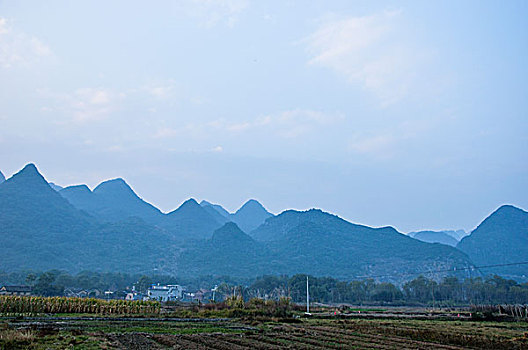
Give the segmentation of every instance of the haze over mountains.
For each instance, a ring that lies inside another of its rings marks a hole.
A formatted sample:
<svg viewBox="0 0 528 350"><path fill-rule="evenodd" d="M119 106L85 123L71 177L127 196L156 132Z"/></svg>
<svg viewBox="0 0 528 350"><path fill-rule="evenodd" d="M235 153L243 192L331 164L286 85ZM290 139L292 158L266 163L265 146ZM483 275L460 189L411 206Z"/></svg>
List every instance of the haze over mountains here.
<svg viewBox="0 0 528 350"><path fill-rule="evenodd" d="M204 200L200 204L213 215L216 213L225 218L226 222L231 221L237 224L244 232L249 232L255 229L263 223L268 218L274 216L269 212L257 201L253 199L250 199L240 208L236 212L231 214L221 206L217 204L212 204Z"/></svg>
<svg viewBox="0 0 528 350"><path fill-rule="evenodd" d="M85 185L69 186L59 191L60 194L76 207L85 211L102 220L112 222L118 221L135 216L140 218L149 223L157 223L163 215L160 210L139 198L123 179L119 178L103 182L92 191Z"/></svg>
<svg viewBox="0 0 528 350"><path fill-rule="evenodd" d="M334 215L315 209L304 211L287 210L276 216L270 213L256 200L250 200L234 213L230 213L219 205L203 201L199 204L192 198L170 213L164 213L138 196L122 178L104 181L92 191L85 185L69 186L56 192L32 164L28 165L0 185L0 252L3 256L0 269L9 271L25 269L41 270L55 268L72 272L86 270L135 272L139 273L158 272L187 276L210 274L249 277L265 274L284 274L307 273L320 276L331 276L346 279L384 275L381 279L400 280L409 274L458 269L481 265L523 261L528 254L528 213L512 206L503 206L481 223L478 228L460 242L456 248L443 244L423 242L398 232L392 227L376 228L350 223ZM527 274L525 266L518 266L500 271L519 279ZM474 277L482 272L472 271Z"/></svg>
<svg viewBox="0 0 528 350"><path fill-rule="evenodd" d="M412 232L408 233L409 236L422 241L430 243L440 243L448 245L455 247L462 238L468 234L463 230L451 230L437 231L425 230L423 231Z"/></svg>
<svg viewBox="0 0 528 350"><path fill-rule="evenodd" d="M118 222L133 217L140 218L149 224L161 227L174 234L177 239L200 239L209 238L213 231L221 225L231 221L237 223L243 230L248 232L263 223L265 219L272 216L262 205L255 200L249 200L236 212L232 214L218 205L213 205L206 201L202 201L201 205L192 198L186 201L173 211L165 214L152 205L146 202L137 195L123 179L119 178L102 182L92 191L85 185L68 186L58 192L77 208L83 210L104 222Z"/></svg>

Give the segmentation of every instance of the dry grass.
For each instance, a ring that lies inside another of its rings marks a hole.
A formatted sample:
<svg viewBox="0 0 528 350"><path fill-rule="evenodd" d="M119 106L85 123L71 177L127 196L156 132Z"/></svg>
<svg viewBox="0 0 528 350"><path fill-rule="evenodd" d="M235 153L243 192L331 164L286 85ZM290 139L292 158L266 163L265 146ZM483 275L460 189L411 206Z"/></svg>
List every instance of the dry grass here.
<svg viewBox="0 0 528 350"><path fill-rule="evenodd" d="M91 298L48 297L33 296L29 297L25 296L0 296L0 314L21 314L50 313L54 314L59 313L75 313L108 314L159 314L161 305L156 301L137 301L115 300L106 300Z"/></svg>
<svg viewBox="0 0 528 350"><path fill-rule="evenodd" d="M30 343L34 341L36 337L35 331L29 330L4 329L0 331L0 343L12 343L14 342L19 343L23 342L24 343Z"/></svg>

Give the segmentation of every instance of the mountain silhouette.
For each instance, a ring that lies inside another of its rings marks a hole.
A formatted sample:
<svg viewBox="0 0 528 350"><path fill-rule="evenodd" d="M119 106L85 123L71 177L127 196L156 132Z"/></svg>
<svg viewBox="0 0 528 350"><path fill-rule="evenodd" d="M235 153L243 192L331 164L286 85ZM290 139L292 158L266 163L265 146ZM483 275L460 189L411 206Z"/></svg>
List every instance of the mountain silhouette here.
<svg viewBox="0 0 528 350"><path fill-rule="evenodd" d="M211 241L213 244L220 245L227 245L231 246L236 245L253 244L254 240L248 235L241 230L236 224L237 223L229 222L220 228L214 231Z"/></svg>
<svg viewBox="0 0 528 350"><path fill-rule="evenodd" d="M16 267L48 268L71 265L64 253L63 248L73 240L79 242L78 238L95 228L96 222L92 217L76 209L65 199L52 189L33 164L28 164L20 171L0 185L0 235L2 239L0 246L0 252L3 257L1 264L4 269ZM40 264L34 264L37 260Z"/></svg>
<svg viewBox="0 0 528 350"><path fill-rule="evenodd" d="M330 276L347 280L374 276L395 282L413 278L418 272L430 277L439 278L447 274L431 275L431 271L460 269L480 265L500 264L524 261L528 255L528 212L509 205L500 207L457 245L458 249L442 244L423 242L400 233L392 227L375 228L351 223L335 215L316 209L305 211L286 210L275 217L254 200L247 201L236 213L224 216L208 202L197 203L193 198L187 200L172 212L165 214L141 199L122 178L104 181L92 191L86 185L70 186L56 192L39 172L35 165L29 164L0 185L0 270L10 271L29 269L37 270L58 269L74 272L82 270L113 271L136 273L157 272L189 277L209 274L248 278L266 274L288 274L308 273L317 276ZM493 270L471 271L474 276L499 272L515 278L527 274L523 265ZM248 235L235 220L245 225Z"/></svg>
<svg viewBox="0 0 528 350"><path fill-rule="evenodd" d="M118 222L126 219L130 217L138 217L151 224L156 224L162 219L162 214L160 210L140 198L123 179L119 178L105 181L100 184L92 191L85 185L69 186L59 191L60 194L76 207L83 210L104 221L111 222Z"/></svg>
<svg viewBox="0 0 528 350"><path fill-rule="evenodd" d="M63 187L52 182L49 182L49 186L56 191L59 191L63 189Z"/></svg>
<svg viewBox="0 0 528 350"><path fill-rule="evenodd" d="M227 218L231 215L227 210L220 205L216 204L213 204L205 200L202 200L200 203L201 206L205 208L211 207L213 209L219 214L224 217Z"/></svg>
<svg viewBox="0 0 528 350"><path fill-rule="evenodd" d="M162 270L165 266L162 260L171 256L173 249L171 237L168 233L148 225L140 219L107 224L99 222L96 217L76 208L66 199L50 187L48 183L33 164L28 164L22 170L0 185L0 235L1 239L0 252L3 258L0 262L0 270L27 269L40 270L61 269L73 272L89 269L96 271L110 271L118 266L124 271L137 271L155 269ZM74 191L91 193L86 186L77 186Z"/></svg>
<svg viewBox="0 0 528 350"><path fill-rule="evenodd" d="M220 227L223 223L218 221L202 207L197 203L195 199L192 198L187 200L179 207L175 210L167 214L165 218L159 224L180 239L198 239L211 238L213 231Z"/></svg>
<svg viewBox="0 0 528 350"><path fill-rule="evenodd" d="M424 231L412 232L408 235L421 241L431 243L439 243L449 245L454 247L458 244L458 240L449 234L444 231L430 231L426 230Z"/></svg>
<svg viewBox="0 0 528 350"><path fill-rule="evenodd" d="M457 248L466 253L476 265L485 265L506 264L527 261L528 253L528 212L511 205L503 205L487 217L470 235L465 237L458 243ZM528 275L528 269L525 264L515 266L507 266L484 270L483 273L496 273L512 277Z"/></svg>
<svg viewBox="0 0 528 350"><path fill-rule="evenodd" d="M264 223L266 219L274 215L270 213L257 201L252 199L247 201L244 205L233 214L230 215L230 219L238 225L243 231L248 233L255 229L259 226Z"/></svg>
<svg viewBox="0 0 528 350"><path fill-rule="evenodd" d="M230 219L230 215L224 208L219 205L215 204L212 204L204 200L203 200L198 204L206 211L217 221L222 224L232 221Z"/></svg>
<svg viewBox="0 0 528 350"><path fill-rule="evenodd" d="M179 274L194 276L206 274L238 276L256 276L265 272L270 271L266 262L269 253L265 246L253 240L250 236L245 233L233 222L228 222L223 226L215 230L211 238L207 240L197 242L187 247L178 259L180 269Z"/></svg>
<svg viewBox="0 0 528 350"><path fill-rule="evenodd" d="M397 232L393 227L374 228L350 223L337 216L315 209L304 212L289 210L269 219L262 225L251 233L252 237L258 241L265 242L275 257L277 273L292 274L301 271L319 276L330 275L346 279L351 279L362 276L387 274L389 272L396 274L426 271L442 266L448 268L473 265L466 255L456 249L445 245L424 243Z"/></svg>

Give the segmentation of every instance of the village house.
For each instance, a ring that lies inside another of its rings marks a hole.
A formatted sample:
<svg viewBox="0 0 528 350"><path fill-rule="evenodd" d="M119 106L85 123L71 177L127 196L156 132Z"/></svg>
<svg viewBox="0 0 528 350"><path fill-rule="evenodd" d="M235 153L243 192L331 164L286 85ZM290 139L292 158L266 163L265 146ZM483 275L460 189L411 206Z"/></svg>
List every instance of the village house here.
<svg viewBox="0 0 528 350"><path fill-rule="evenodd" d="M131 301L138 300L148 300L148 298L146 295L133 291L135 292L130 292L126 293L125 300Z"/></svg>
<svg viewBox="0 0 528 350"><path fill-rule="evenodd" d="M202 302L213 299L213 294L216 290L217 289L213 290L201 289L200 290L193 292L184 292L182 301L191 302Z"/></svg>
<svg viewBox="0 0 528 350"><path fill-rule="evenodd" d="M9 295L26 296L30 296L32 290L31 286L20 285L18 286L2 286L0 289L0 295Z"/></svg>
<svg viewBox="0 0 528 350"><path fill-rule="evenodd" d="M158 285L153 285L149 288L147 292L147 296L152 300L164 301L164 302L168 301L177 300L181 299L183 295L183 288L179 285L164 285L156 284Z"/></svg>
<svg viewBox="0 0 528 350"><path fill-rule="evenodd" d="M84 290L86 289L76 288L66 288L64 291L64 296L68 297L91 298L100 298L104 295L103 294L100 290L96 289Z"/></svg>

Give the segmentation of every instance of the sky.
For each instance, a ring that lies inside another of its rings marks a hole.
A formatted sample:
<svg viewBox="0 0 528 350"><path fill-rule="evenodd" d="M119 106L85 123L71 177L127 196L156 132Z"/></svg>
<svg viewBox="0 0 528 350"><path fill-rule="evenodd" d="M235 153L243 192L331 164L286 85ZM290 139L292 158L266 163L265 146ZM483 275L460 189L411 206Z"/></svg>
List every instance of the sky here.
<svg viewBox="0 0 528 350"><path fill-rule="evenodd" d="M0 169L7 177L33 161L48 180L63 186L84 183L92 188L104 180L122 176L142 198L168 212L190 197L216 202L233 211L249 198L256 198L275 214L287 209L321 208L356 223L377 226L391 225L403 232L424 229L473 229L493 210L506 203L528 209L528 1L289 1L193 0L144 2L124 1L0 1Z"/></svg>

